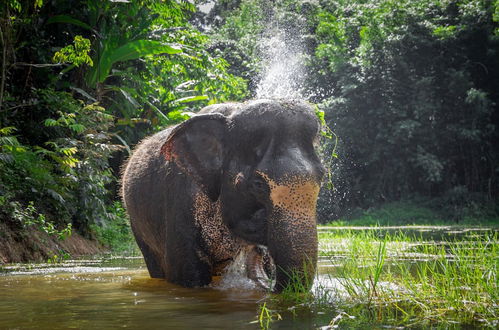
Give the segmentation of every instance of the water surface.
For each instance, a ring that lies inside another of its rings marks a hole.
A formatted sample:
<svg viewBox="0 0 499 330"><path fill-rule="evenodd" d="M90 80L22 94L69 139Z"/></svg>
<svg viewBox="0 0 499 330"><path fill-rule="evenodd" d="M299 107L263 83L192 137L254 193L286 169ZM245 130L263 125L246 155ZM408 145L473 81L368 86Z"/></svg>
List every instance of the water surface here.
<svg viewBox="0 0 499 330"><path fill-rule="evenodd" d="M102 329L113 328L152 329L260 329L258 318L261 305L268 300L269 294L258 290L221 287L217 278L213 287L186 289L149 276L142 258L108 258L85 260L69 260L54 264L28 264L0 266L0 329L24 329L28 328L45 329ZM449 237L456 237L456 245L463 235L483 235L483 229L471 228L459 230L449 227L436 230L428 227L406 228L379 228L380 238L386 233L401 230L419 235L424 235L425 239L417 242L394 242L389 244L406 244L388 250L386 264L405 262L417 264L429 258L417 251L422 244L438 244L442 240L449 242ZM340 241L336 240L333 247L326 240L321 242L323 249L332 249L332 253L319 259L318 275L314 289L334 288L337 294L342 292L337 270L340 259L347 257ZM272 323L272 329L298 329L319 328L328 324L334 315L319 315L310 309L310 315L301 313L299 318L292 316L292 311L281 321ZM319 227L319 231L344 229ZM373 228L351 228L347 230L373 230ZM392 286L391 282L380 285ZM335 301L330 301L334 309Z"/></svg>
<svg viewBox="0 0 499 330"><path fill-rule="evenodd" d="M75 261L53 266L47 265L35 266L31 269L25 266L10 268L11 273L0 276L1 297L0 304L0 329L31 328L112 328L121 327L151 329L156 328L183 329L204 328L208 329L251 328L259 328L253 323L259 303L266 293L257 291L229 289L223 290L212 288L186 289L166 282L162 280L150 278L141 257L140 259L118 259L99 261Z"/></svg>

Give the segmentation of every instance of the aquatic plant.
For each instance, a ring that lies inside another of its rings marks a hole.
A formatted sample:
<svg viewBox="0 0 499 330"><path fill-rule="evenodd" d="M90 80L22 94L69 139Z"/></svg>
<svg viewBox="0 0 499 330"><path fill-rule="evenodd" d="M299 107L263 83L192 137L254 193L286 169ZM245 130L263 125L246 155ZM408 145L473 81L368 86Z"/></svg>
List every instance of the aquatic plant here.
<svg viewBox="0 0 499 330"><path fill-rule="evenodd" d="M279 313L276 312L268 309L267 307L267 303L265 301L262 306L261 304L259 307L260 313L258 317L258 322L260 326L261 329L269 329L271 328L271 324L272 322L282 320L282 318Z"/></svg>
<svg viewBox="0 0 499 330"><path fill-rule="evenodd" d="M421 235L412 235L400 232L382 234L375 230L319 232L322 261L329 261L333 266L326 275L318 275L312 292L307 294L292 282L281 295L272 296L269 301L270 309L280 313L283 318L289 317L290 311L293 317L312 317L316 325L326 324L330 327L341 325L350 326L376 325L381 326L466 326L496 327L499 323L499 296L497 272L499 261L499 232L492 230L483 232L479 235L472 231L465 233L460 239L450 238L439 241L427 240Z"/></svg>

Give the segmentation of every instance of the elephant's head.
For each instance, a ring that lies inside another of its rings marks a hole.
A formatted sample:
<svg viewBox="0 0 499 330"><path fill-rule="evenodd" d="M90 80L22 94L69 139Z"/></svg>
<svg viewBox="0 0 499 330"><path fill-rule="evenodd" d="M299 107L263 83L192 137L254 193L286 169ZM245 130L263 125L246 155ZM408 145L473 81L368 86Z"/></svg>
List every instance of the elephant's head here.
<svg viewBox="0 0 499 330"><path fill-rule="evenodd" d="M276 265L276 282L275 291L280 291L289 282L291 273L298 275L305 284L310 284L315 272L317 257L316 204L320 184L324 171L313 145L319 130L319 124L312 108L304 102L292 101L260 100L238 105L234 104L210 109L214 112L196 116L175 128L162 150L168 160L174 160L181 169L198 183L212 201L220 200L222 218L233 234L251 243L267 246Z"/></svg>

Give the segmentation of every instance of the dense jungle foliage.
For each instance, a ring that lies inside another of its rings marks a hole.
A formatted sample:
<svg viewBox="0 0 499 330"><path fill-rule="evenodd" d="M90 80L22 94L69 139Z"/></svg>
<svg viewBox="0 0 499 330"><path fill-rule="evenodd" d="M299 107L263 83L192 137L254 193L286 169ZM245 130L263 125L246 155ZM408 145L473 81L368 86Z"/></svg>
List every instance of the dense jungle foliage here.
<svg viewBox="0 0 499 330"><path fill-rule="evenodd" d="M348 215L359 217L370 207L386 204L408 210L407 214L398 214L410 223L419 220L411 214L416 204L421 212L435 210L435 216L458 222L482 219L498 219L499 167L498 129L499 117L499 1L449 0L378 0L254 1L218 1L206 21L216 26L214 36L220 51L231 64L231 73L257 82L264 53L258 43L262 35L275 33L276 28L284 31L289 45L301 47L305 67L302 87L305 94L324 111L327 123L339 138L330 174L332 189L323 189L319 203L319 212L325 221ZM326 142L330 153L334 143ZM250 84L250 95L255 92L254 85Z"/></svg>
<svg viewBox="0 0 499 330"><path fill-rule="evenodd" d="M189 113L207 104L242 99L246 96L245 80L227 73L228 64L224 59L207 51L210 39L191 25L187 20L196 7L185 1L57 1L27 1L7 0L0 7L1 77L0 96L0 220L20 229L35 225L47 232L47 223L60 230L71 226L84 235L92 237L93 227L105 225L122 212L112 202L119 199L117 185L120 166L138 140L154 131L189 118ZM33 223L32 217L47 219L42 223Z"/></svg>
<svg viewBox="0 0 499 330"><path fill-rule="evenodd" d="M72 228L89 237L112 223L126 226L118 196L119 169L135 144L146 135L187 118L205 105L227 101L240 101L253 97L261 74L264 51L258 41L277 26L283 29L291 44L301 46L305 74L301 86L306 96L324 112L327 124L340 139L324 139L321 149L331 174L318 202L322 221L354 214L378 205L409 200L459 222L468 216L497 218L499 159L498 137L499 67L499 1L471 0L328 0L308 1L286 0L267 1L261 0L184 1L180 0L91 0L73 1L51 0L5 0L0 7L0 222L22 231L34 226L47 232L64 235Z"/></svg>

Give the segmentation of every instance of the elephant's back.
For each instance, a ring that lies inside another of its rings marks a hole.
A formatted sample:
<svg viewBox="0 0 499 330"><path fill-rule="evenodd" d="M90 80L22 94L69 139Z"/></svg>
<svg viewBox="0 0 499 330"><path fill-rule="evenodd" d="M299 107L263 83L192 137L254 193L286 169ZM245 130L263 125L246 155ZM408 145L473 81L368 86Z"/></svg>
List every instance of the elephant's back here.
<svg viewBox="0 0 499 330"><path fill-rule="evenodd" d="M124 168L122 176L122 192L124 200L126 201L129 190L138 185L143 185L144 180L148 181L152 178L156 177L166 171L167 163L165 159L160 153L162 145L165 143L171 131L171 127L142 140L133 151Z"/></svg>
<svg viewBox="0 0 499 330"><path fill-rule="evenodd" d="M204 107L203 109L198 112L198 114L202 114L219 113L227 117L231 116L234 112L238 110L242 107L242 103L225 103L221 104L215 104Z"/></svg>
<svg viewBox="0 0 499 330"><path fill-rule="evenodd" d="M168 186L167 182L167 176L169 164L160 152L163 145L171 132L171 127L143 140L134 150L123 171L121 192L123 200L131 221L132 228L136 234L145 237L154 237L158 232L152 234L148 231L154 230L155 226L161 226L165 214L162 208L165 203L165 190Z"/></svg>

